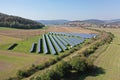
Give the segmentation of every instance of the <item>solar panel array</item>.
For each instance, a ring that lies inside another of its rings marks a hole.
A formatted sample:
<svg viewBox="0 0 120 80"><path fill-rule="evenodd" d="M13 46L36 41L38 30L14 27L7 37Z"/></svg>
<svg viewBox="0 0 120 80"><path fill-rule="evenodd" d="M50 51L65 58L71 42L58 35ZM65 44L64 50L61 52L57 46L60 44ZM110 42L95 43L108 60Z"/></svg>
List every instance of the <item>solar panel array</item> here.
<svg viewBox="0 0 120 80"><path fill-rule="evenodd" d="M38 53L42 53L46 54L49 53L54 55L65 51L66 50L78 45L82 43L83 43L86 38L91 38L96 36L96 34L86 34L72 33L58 32L50 32L47 34L43 34L41 39L38 40L38 44L37 51ZM31 49L31 53L33 48L34 48L34 44L33 44Z"/></svg>

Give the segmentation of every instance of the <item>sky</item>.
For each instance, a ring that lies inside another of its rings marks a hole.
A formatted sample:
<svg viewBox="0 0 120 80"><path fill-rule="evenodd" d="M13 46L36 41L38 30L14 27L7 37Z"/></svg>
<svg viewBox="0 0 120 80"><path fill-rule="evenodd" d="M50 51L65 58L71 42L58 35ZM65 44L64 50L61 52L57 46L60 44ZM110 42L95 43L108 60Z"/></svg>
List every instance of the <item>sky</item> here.
<svg viewBox="0 0 120 80"><path fill-rule="evenodd" d="M3 13L11 15L14 15L30 19L35 20L52 20L59 19L76 20L94 19L108 20L111 19L120 19L120 0L0 0L0 12Z"/></svg>

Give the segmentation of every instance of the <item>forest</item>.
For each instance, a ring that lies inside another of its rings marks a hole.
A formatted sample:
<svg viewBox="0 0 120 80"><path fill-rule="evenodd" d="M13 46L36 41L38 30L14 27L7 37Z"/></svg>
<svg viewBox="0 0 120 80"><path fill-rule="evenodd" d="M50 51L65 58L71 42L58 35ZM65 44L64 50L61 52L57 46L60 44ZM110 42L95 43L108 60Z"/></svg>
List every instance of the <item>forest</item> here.
<svg viewBox="0 0 120 80"><path fill-rule="evenodd" d="M41 23L31 20L20 17L9 15L5 15L7 14L0 13L0 26L3 27L15 28L20 29L36 29L44 27L45 26Z"/></svg>

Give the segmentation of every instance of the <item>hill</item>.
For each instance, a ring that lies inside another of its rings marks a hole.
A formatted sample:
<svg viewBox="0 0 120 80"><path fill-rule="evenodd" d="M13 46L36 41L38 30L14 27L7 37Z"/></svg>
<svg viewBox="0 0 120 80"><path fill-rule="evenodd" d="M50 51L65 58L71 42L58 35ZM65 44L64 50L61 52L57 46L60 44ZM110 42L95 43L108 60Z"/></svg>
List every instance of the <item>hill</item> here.
<svg viewBox="0 0 120 80"><path fill-rule="evenodd" d="M7 27L12 28L25 29L35 29L44 27L45 26L41 23L38 23L38 22L27 19L21 17L9 15L1 13L0 14L0 27Z"/></svg>
<svg viewBox="0 0 120 80"><path fill-rule="evenodd" d="M87 20L83 20L83 22L95 24L102 24L106 22L102 20L93 19L89 19Z"/></svg>
<svg viewBox="0 0 120 80"><path fill-rule="evenodd" d="M116 22L114 23L119 22L120 24L120 19L113 19L111 20L106 20L106 23L113 23Z"/></svg>
<svg viewBox="0 0 120 80"><path fill-rule="evenodd" d="M120 27L120 19L107 20L103 20L91 19L87 19L89 20L76 21L71 21L66 23L66 25L72 26L75 27L75 26L82 27L92 27L90 26L97 27Z"/></svg>
<svg viewBox="0 0 120 80"><path fill-rule="evenodd" d="M41 22L42 24L49 25L61 25L66 23L70 21L68 20L36 20L37 22Z"/></svg>

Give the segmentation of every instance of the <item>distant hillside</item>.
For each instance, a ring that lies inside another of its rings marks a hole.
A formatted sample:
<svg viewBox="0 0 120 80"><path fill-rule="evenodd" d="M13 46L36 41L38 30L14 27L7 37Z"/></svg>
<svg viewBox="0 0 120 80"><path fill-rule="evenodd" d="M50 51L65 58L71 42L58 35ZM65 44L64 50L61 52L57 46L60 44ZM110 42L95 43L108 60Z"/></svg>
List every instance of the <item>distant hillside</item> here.
<svg viewBox="0 0 120 80"><path fill-rule="evenodd" d="M120 21L118 21L109 23L107 24L116 25L120 25Z"/></svg>
<svg viewBox="0 0 120 80"><path fill-rule="evenodd" d="M90 19L88 20L83 20L83 22L95 24L102 24L106 22L102 20L93 19Z"/></svg>
<svg viewBox="0 0 120 80"><path fill-rule="evenodd" d="M115 22L119 23L118 22L120 23L120 19L115 19L111 20L107 20L104 22L109 23L115 23L113 22L117 23Z"/></svg>
<svg viewBox="0 0 120 80"><path fill-rule="evenodd" d="M82 27L92 27L90 26L99 27L120 27L120 19L106 20L102 20L92 19L88 19L90 20L77 21L71 21L66 23L66 25L72 26L75 27L75 26Z"/></svg>
<svg viewBox="0 0 120 80"><path fill-rule="evenodd" d="M70 21L66 20L36 20L37 22L41 22L42 24L49 25L61 25Z"/></svg>
<svg viewBox="0 0 120 80"><path fill-rule="evenodd" d="M44 25L42 23L38 23L38 22L27 19L15 16L5 14L1 13L0 14L0 27L6 27L13 28L26 29L35 29L44 27Z"/></svg>

